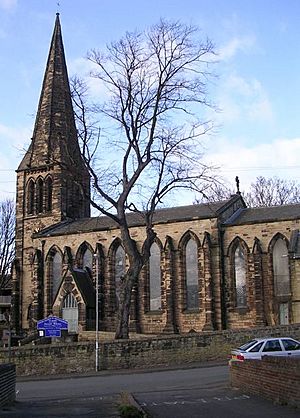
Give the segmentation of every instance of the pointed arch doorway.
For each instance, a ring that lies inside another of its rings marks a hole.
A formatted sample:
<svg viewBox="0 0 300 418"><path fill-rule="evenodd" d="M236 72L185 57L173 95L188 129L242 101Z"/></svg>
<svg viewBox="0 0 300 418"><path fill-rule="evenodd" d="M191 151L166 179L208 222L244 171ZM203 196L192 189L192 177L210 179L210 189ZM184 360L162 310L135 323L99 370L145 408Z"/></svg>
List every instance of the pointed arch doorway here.
<svg viewBox="0 0 300 418"><path fill-rule="evenodd" d="M68 293L65 297L63 301L62 308L62 318L67 321L68 321L68 332L71 333L78 333L78 305L76 300L72 293Z"/></svg>

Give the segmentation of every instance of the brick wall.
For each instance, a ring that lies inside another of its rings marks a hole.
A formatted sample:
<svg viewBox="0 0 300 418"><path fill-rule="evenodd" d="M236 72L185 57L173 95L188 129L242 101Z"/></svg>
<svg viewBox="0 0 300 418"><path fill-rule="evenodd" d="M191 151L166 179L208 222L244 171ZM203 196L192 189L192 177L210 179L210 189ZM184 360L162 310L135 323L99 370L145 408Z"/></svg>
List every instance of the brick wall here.
<svg viewBox="0 0 300 418"><path fill-rule="evenodd" d="M155 367L166 365L178 365L216 360L221 361L226 361L231 349L236 347L250 339L260 336L281 336L288 335L300 339L300 324L297 325L243 330L229 330L225 331L197 333L152 338L100 342L99 347L99 365L101 370L108 369L140 368ZM64 373L81 373L95 370L95 344L87 342L79 343L61 343L36 346L12 348L12 360L16 365L17 375L48 375ZM7 357L7 351L1 349L0 354L0 362L4 362Z"/></svg>
<svg viewBox="0 0 300 418"><path fill-rule="evenodd" d="M0 407L2 407L15 401L15 396L16 374L16 366L13 364L1 364L0 367Z"/></svg>
<svg viewBox="0 0 300 418"><path fill-rule="evenodd" d="M274 357L266 356L259 360L249 360L242 362L233 362L230 368L230 373L231 385L249 393L264 397L280 404L295 406L300 408L300 358L284 357Z"/></svg>

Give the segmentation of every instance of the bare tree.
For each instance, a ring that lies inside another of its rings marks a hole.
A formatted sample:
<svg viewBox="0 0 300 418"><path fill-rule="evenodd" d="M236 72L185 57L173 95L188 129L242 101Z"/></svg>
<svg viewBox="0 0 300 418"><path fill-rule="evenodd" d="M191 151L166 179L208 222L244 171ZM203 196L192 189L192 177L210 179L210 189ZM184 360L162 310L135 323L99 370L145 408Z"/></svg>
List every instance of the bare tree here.
<svg viewBox="0 0 300 418"><path fill-rule="evenodd" d="M92 162L90 154L84 151L83 155L91 175L94 197L91 202L92 206L115 221L119 228L123 245L128 261L128 267L121 284L116 338L128 338L129 315L132 289L137 282L142 268L150 257L150 248L156 236L153 226L153 217L157 206L164 203L166 195L177 190L191 189L200 192L214 179L211 168L201 163L202 148L201 139L212 127L212 122L200 120L198 116L203 107L211 105L207 99L207 85L210 74L209 67L213 57L213 44L208 40L196 41L197 29L183 24L162 21L145 32L127 33L120 41L110 44L105 54L95 50L89 52L88 59L95 64L95 70L92 75L106 88L104 103L98 107L102 129L101 141L108 141L99 147L101 151L105 150L105 166ZM133 212L143 220L145 237L144 245L140 249L131 234L127 216L128 212ZM87 107L78 98L75 102L75 114L83 142L83 150L87 149L88 125L84 126L83 111Z"/></svg>
<svg viewBox="0 0 300 418"><path fill-rule="evenodd" d="M10 279L10 274L11 264L13 260L14 256L15 225L15 206L13 200L8 199L0 202L0 289L6 288L9 283Z"/></svg>
<svg viewBox="0 0 300 418"><path fill-rule="evenodd" d="M267 207L295 203L300 203L300 186L296 181L283 179L277 177L267 178L260 176L257 177L255 182L251 183L250 190L242 193L245 202L251 207ZM202 193L201 197L196 199L195 203L200 203L211 202L228 199L235 192L233 188L228 187L221 183L217 183L208 186L206 190Z"/></svg>
<svg viewBox="0 0 300 418"><path fill-rule="evenodd" d="M222 183L216 183L209 185L206 189L202 191L200 197L196 198L194 204L208 203L220 201L225 200L230 198L230 196L236 193L233 189L229 187Z"/></svg>
<svg viewBox="0 0 300 418"><path fill-rule="evenodd" d="M278 178L278 177L267 178L260 176L256 178L256 182L251 184L249 192L245 194L245 200L251 207L270 206L287 204L292 203L296 203L300 202L300 186L295 181L291 180L287 180Z"/></svg>

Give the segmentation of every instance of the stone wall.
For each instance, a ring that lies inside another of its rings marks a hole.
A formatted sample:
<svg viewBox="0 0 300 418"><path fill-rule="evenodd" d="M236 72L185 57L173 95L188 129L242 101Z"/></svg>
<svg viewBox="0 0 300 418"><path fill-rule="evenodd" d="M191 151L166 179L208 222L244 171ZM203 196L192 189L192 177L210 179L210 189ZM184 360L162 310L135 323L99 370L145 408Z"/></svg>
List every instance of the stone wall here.
<svg viewBox="0 0 300 418"><path fill-rule="evenodd" d="M99 346L99 366L100 370L111 369L140 368L147 368L163 366L181 365L195 362L218 361L226 361L231 350L250 339L260 336L290 336L300 339L300 324L297 325L243 330L232 330L213 332L194 333L182 335L177 335L163 337L101 342ZM37 346L12 348L12 360L16 365L17 375L49 375L67 373L80 373L93 371L95 367L95 344L88 342L62 344L60 343ZM0 361L5 361L7 354L6 350L0 350Z"/></svg>
<svg viewBox="0 0 300 418"><path fill-rule="evenodd" d="M264 397L280 404L294 406L300 408L300 358L292 357L274 357L266 356L259 360L250 360L242 362L232 362L230 369L230 373L231 385L249 393Z"/></svg>
<svg viewBox="0 0 300 418"><path fill-rule="evenodd" d="M0 407L2 407L15 401L15 396L16 374L16 366L13 364L1 364L0 367Z"/></svg>

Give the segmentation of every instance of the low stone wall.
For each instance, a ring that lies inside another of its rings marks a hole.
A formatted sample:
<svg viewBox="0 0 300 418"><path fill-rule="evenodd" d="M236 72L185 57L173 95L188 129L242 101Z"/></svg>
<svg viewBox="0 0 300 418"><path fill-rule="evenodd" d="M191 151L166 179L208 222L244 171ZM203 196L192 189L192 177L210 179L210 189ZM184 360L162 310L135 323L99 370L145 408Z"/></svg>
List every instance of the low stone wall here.
<svg viewBox="0 0 300 418"><path fill-rule="evenodd" d="M15 401L15 397L16 397L15 393L16 379L16 368L14 364L1 364L0 367L0 407L2 407L11 403Z"/></svg>
<svg viewBox="0 0 300 418"><path fill-rule="evenodd" d="M249 393L264 397L280 404L288 405L300 408L300 358L287 357L276 357L266 356L259 360L249 360L242 362L232 362L230 369L230 373L231 385Z"/></svg>
<svg viewBox="0 0 300 418"><path fill-rule="evenodd" d="M236 347L250 339L260 336L291 336L300 339L300 323L298 325L241 330L228 330L224 331L196 333L181 335L161 336L154 338L106 341L99 344L99 366L100 370L109 369L142 368L172 365L177 365L215 360L226 361L232 348ZM78 343L59 343L44 345L12 348L11 353L12 362L16 364L17 375L46 375L66 373L81 373L95 370L95 344L91 342L80 342ZM6 350L0 350L0 362L4 362L7 355Z"/></svg>

